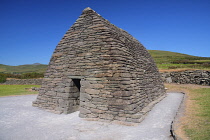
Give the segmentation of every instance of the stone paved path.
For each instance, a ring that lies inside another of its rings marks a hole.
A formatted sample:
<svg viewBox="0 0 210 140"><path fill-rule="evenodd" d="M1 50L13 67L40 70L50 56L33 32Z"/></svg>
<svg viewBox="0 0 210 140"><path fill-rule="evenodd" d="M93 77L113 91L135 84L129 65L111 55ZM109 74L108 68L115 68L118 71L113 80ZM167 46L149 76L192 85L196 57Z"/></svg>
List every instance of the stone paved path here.
<svg viewBox="0 0 210 140"><path fill-rule="evenodd" d="M168 93L167 97L157 104L156 104L152 110L148 115L143 122L142 122L137 126L126 126L102 122L92 121L86 121L78 117L79 112L75 112L67 115L63 114L60 115L47 112L34 107L32 107L32 101L36 100L36 95L17 96L9 97L0 97L0 140L170 140L170 125L176 113L183 98L183 94L179 93Z"/></svg>

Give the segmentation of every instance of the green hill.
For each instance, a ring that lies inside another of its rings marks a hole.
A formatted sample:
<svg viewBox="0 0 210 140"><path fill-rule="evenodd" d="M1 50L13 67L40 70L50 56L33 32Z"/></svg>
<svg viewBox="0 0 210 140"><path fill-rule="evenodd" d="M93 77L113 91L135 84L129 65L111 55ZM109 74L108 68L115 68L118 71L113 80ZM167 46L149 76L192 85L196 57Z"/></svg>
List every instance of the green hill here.
<svg viewBox="0 0 210 140"><path fill-rule="evenodd" d="M210 70L210 57L201 57L193 56L185 54L178 53L166 51L154 50L149 50L150 55L151 54L155 61L160 71L161 70L178 70L193 69L197 69ZM28 65L11 66L0 64L0 72L5 73L19 74L26 73L35 72L42 73L46 71L47 67L47 65L40 64L38 63L34 63L36 64Z"/></svg>
<svg viewBox="0 0 210 140"><path fill-rule="evenodd" d="M26 73L35 72L40 73L44 73L46 70L48 65L38 64L40 65L26 65L12 66L0 64L0 72L5 73L19 74Z"/></svg>
<svg viewBox="0 0 210 140"><path fill-rule="evenodd" d="M157 65L160 70L169 69L197 69L210 70L210 57L201 57L184 54L172 52L166 51L153 50L149 50L149 52L152 56Z"/></svg>

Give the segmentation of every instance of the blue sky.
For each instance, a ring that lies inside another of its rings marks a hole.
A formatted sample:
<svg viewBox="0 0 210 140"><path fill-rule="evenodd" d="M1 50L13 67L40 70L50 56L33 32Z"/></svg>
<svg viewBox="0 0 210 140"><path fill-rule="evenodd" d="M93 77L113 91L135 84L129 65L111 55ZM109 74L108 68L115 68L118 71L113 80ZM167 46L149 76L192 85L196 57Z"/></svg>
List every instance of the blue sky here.
<svg viewBox="0 0 210 140"><path fill-rule="evenodd" d="M198 56L210 57L210 0L0 0L0 64L13 65L20 65L37 63L48 64L52 54L56 46L65 33L80 15L83 9L90 7L113 24L127 31L142 43L147 49L154 50L161 50L177 52Z"/></svg>

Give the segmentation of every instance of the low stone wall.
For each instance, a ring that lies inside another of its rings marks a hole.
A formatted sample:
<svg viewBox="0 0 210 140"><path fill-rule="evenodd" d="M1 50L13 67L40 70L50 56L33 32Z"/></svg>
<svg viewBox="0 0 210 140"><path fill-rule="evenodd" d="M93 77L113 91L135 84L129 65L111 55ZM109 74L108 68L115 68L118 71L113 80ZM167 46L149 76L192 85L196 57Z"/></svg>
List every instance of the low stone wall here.
<svg viewBox="0 0 210 140"><path fill-rule="evenodd" d="M167 83L171 83L188 84L192 84L205 85L210 86L210 71L196 70L195 71L191 71L175 72L165 73L161 73L162 75L162 79L165 80L163 81Z"/></svg>
<svg viewBox="0 0 210 140"><path fill-rule="evenodd" d="M1 84L8 85L41 85L42 84L42 80L44 79L12 79L8 80L5 82Z"/></svg>

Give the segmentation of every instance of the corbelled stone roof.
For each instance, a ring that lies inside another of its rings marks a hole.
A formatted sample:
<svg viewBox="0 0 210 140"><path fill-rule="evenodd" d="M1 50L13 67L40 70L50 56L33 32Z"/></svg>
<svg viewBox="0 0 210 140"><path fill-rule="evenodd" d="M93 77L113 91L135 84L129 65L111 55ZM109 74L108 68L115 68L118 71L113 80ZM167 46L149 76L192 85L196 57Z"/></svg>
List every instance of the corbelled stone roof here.
<svg viewBox="0 0 210 140"><path fill-rule="evenodd" d="M84 9L81 15L66 33L57 46L53 54L40 91L36 101L32 104L35 106L62 113L68 113L76 111L80 111L80 117L120 121L133 122L140 122L145 114L151 106L155 102L165 95L164 87L157 68L152 58L144 46L137 40L128 33L112 24L94 11L90 7Z"/></svg>

